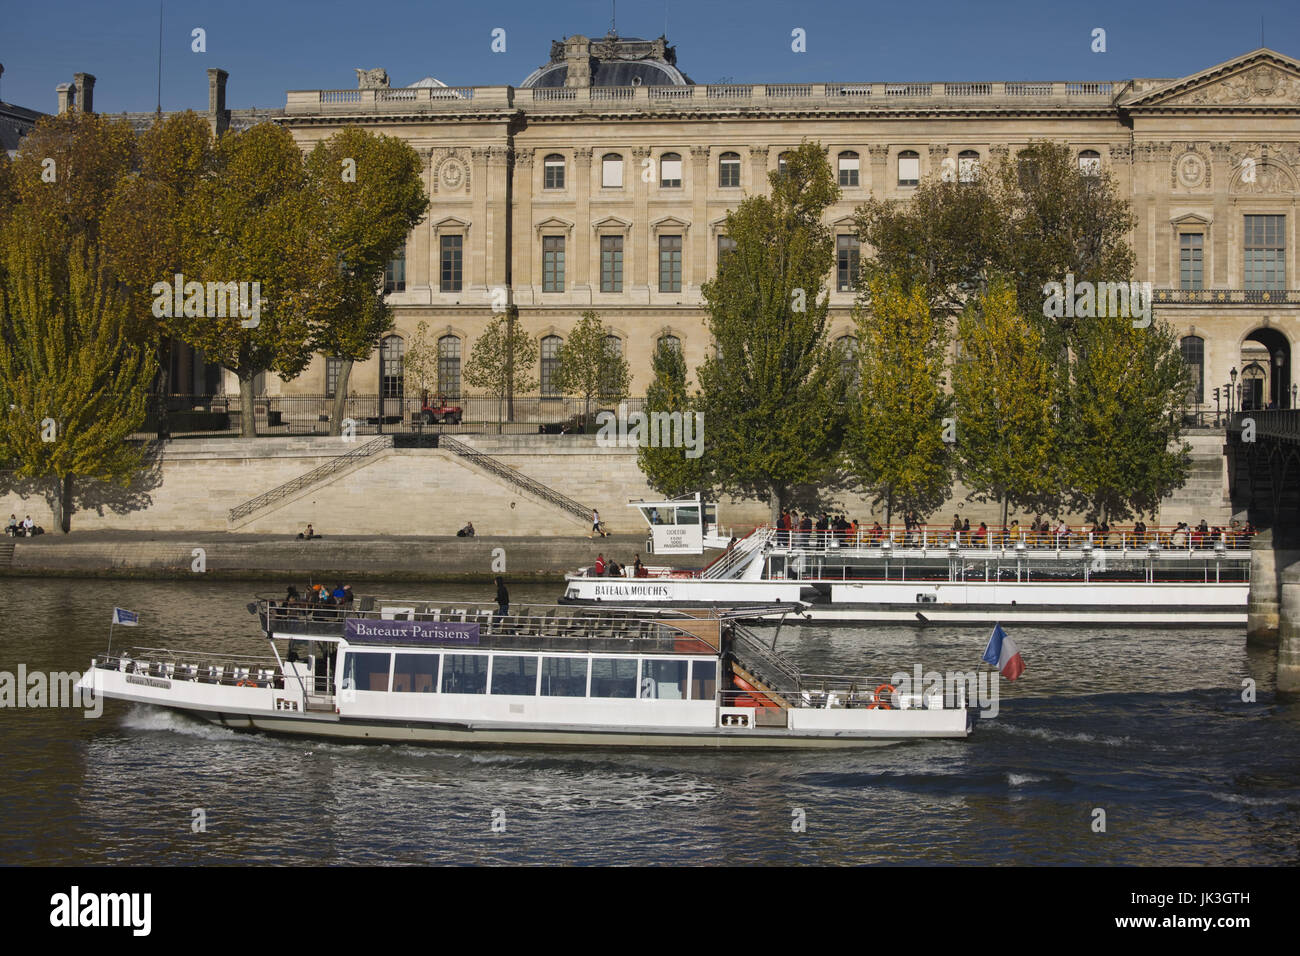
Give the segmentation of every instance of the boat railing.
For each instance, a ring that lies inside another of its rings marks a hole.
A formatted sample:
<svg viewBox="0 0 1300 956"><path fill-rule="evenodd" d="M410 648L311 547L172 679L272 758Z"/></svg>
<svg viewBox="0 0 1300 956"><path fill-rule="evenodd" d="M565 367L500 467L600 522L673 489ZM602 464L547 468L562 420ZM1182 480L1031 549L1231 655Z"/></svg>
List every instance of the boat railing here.
<svg viewBox="0 0 1300 956"><path fill-rule="evenodd" d="M609 609L572 606L525 605L513 606L510 614L500 615L494 605L469 604L451 605L422 601L385 600L383 606L362 611L343 607L297 607L262 599L259 610L271 633L283 637L344 636L347 620L394 621L477 625L480 647L493 650L570 650L628 653L718 653L716 645L707 639L710 628L691 627L700 618L670 610ZM429 640L429 646L466 646L464 640L450 637L443 641Z"/></svg>
<svg viewBox="0 0 1300 956"><path fill-rule="evenodd" d="M188 680L202 683L247 686L282 686L283 676L279 662L273 657L234 654L177 652L167 648L131 647L117 653L94 658L91 666L103 670L121 671L129 675L165 680Z"/></svg>
<svg viewBox="0 0 1300 956"><path fill-rule="evenodd" d="M739 566L748 562L756 549L762 548L773 536L775 530L765 527L754 529L707 566L700 573L700 577L714 579L726 578Z"/></svg>
<svg viewBox="0 0 1300 956"><path fill-rule="evenodd" d="M930 693L903 693L884 677L813 675L804 675L805 683L796 690L722 690L718 696L722 707L775 705L793 708L821 709L874 707L891 710L914 709L966 708L968 700L964 686L936 690Z"/></svg>
<svg viewBox="0 0 1300 956"><path fill-rule="evenodd" d="M1053 552L1066 550L1171 551L1210 553L1237 552L1236 557L1248 554L1254 530L1215 528L1205 532L1182 525L1149 527L1143 530L1115 529L1105 532L1082 527L1035 532L1012 525L965 530L928 526L889 526L878 529L836 530L774 529L777 546L810 550L861 549L943 549L953 547L976 550Z"/></svg>
<svg viewBox="0 0 1300 956"><path fill-rule="evenodd" d="M753 632L743 625L735 624L733 628L732 652L738 663L775 690L794 692L802 685L802 677L797 664L783 654L768 646Z"/></svg>

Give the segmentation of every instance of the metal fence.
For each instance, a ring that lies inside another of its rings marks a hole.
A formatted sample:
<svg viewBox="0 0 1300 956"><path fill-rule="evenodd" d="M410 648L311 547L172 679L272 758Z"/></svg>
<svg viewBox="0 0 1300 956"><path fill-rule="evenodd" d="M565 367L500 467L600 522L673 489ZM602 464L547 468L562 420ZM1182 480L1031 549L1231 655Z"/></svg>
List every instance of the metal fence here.
<svg viewBox="0 0 1300 956"><path fill-rule="evenodd" d="M354 434L441 432L453 434L484 433L594 433L598 426L596 416L601 411L617 412L619 405L626 405L629 412L644 410L645 398L628 398L615 402L594 399L589 406L582 398L526 396L508 402L489 396L467 396L424 404L419 397L381 397L373 395L354 395L346 398L342 419L351 421ZM144 426L135 438L171 437L238 436L241 428L242 408L239 395L175 395L152 398ZM330 435L335 398L324 395L282 395L257 397L253 405L258 436Z"/></svg>

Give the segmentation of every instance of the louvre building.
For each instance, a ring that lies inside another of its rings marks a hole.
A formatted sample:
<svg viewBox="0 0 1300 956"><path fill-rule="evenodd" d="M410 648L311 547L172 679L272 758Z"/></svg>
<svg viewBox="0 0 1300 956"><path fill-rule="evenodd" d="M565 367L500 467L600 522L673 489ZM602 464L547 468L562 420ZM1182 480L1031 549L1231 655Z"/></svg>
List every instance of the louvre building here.
<svg viewBox="0 0 1300 956"><path fill-rule="evenodd" d="M787 151L810 139L825 145L843 193L828 217L836 236L837 267L829 278L832 338L851 336L856 266L863 251L853 231L852 210L870 195L903 200L929 175L973 176L1038 138L1068 143L1084 172L1109 171L1137 214L1135 279L1153 283L1156 314L1174 325L1197 381L1187 401L1214 410L1213 388L1235 382L1247 407L1293 404L1292 346L1300 327L1296 225L1300 178L1300 62L1263 48L1186 77L1075 82L1058 80L900 83L862 81L727 85L697 85L664 38L649 41L610 34L597 40L575 35L551 45L549 60L515 86L462 87L432 76L396 86L383 69L357 70L357 88L289 91L283 110L226 111L224 71L210 70L210 120L218 131L268 119L284 124L305 148L349 125L404 138L419 154L432 209L387 271L396 324L376 357L355 367L350 386L358 392L400 392L402 355L419 321L438 337L443 391L451 398L461 393L460 368L492 314L494 290L504 290L526 330L541 341L541 395L554 394L555 351L585 309L597 309L630 364L633 396L645 393L655 342L673 338L693 368L711 347L700 290L729 246L724 217L747 195L762 192ZM266 394L331 393L338 363L320 355L295 381L258 383ZM183 360L172 374L179 391L204 391L220 373Z"/></svg>

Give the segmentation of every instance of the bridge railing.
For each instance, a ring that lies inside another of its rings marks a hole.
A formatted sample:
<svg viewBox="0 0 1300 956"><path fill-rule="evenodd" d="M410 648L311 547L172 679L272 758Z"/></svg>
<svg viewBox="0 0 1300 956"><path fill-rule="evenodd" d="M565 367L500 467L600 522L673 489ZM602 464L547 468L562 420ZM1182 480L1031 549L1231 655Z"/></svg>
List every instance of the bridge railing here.
<svg viewBox="0 0 1300 956"><path fill-rule="evenodd" d="M1293 441L1300 440L1300 409L1260 409L1233 413L1228 428L1229 432L1240 433L1246 429L1249 421L1255 438L1269 438Z"/></svg>

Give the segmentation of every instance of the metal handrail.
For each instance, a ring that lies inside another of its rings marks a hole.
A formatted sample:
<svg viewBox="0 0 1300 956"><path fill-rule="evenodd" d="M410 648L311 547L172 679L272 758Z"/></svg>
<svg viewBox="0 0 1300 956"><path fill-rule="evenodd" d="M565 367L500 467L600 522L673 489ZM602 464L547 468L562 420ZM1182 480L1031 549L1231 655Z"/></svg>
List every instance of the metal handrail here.
<svg viewBox="0 0 1300 956"><path fill-rule="evenodd" d="M311 485L340 470L352 462L368 457L383 449L393 445L393 435L385 435L366 443L367 444L335 458L311 471L235 507L229 511L229 520L233 522L285 497Z"/></svg>
<svg viewBox="0 0 1300 956"><path fill-rule="evenodd" d="M730 574L736 566L751 559L755 551L762 548L773 536L773 528L756 528L739 541L729 552L725 552L721 557L700 572L701 578L721 579Z"/></svg>
<svg viewBox="0 0 1300 956"><path fill-rule="evenodd" d="M477 451L467 445L447 436L440 436L439 446L504 479L540 498L584 520L592 518L592 509L531 478L521 474L516 470L501 463L491 456Z"/></svg>
<svg viewBox="0 0 1300 956"><path fill-rule="evenodd" d="M756 677L778 691L794 691L800 688L803 680L798 666L783 654L768 647L754 633L744 626L735 624L731 650L736 660Z"/></svg>
<svg viewBox="0 0 1300 956"><path fill-rule="evenodd" d="M1114 529L1104 534L1079 528L1069 528L1064 534L1054 531L1034 532L1019 527L987 526L983 535L976 529L958 532L939 526L920 526L912 529L891 525L880 530L860 529L854 533L831 530L775 530L777 546L797 548L806 551L829 551L833 543L839 549L882 549L887 542L892 548L925 550L948 548L955 542L960 549L984 551L1016 551L1022 544L1027 551L1053 551L1091 549L1114 551L1147 551L1154 543L1159 549L1194 552L1214 552L1221 543L1225 551L1248 553L1253 531L1218 528L1217 532L1201 532L1194 528L1170 526L1150 526L1143 532Z"/></svg>

